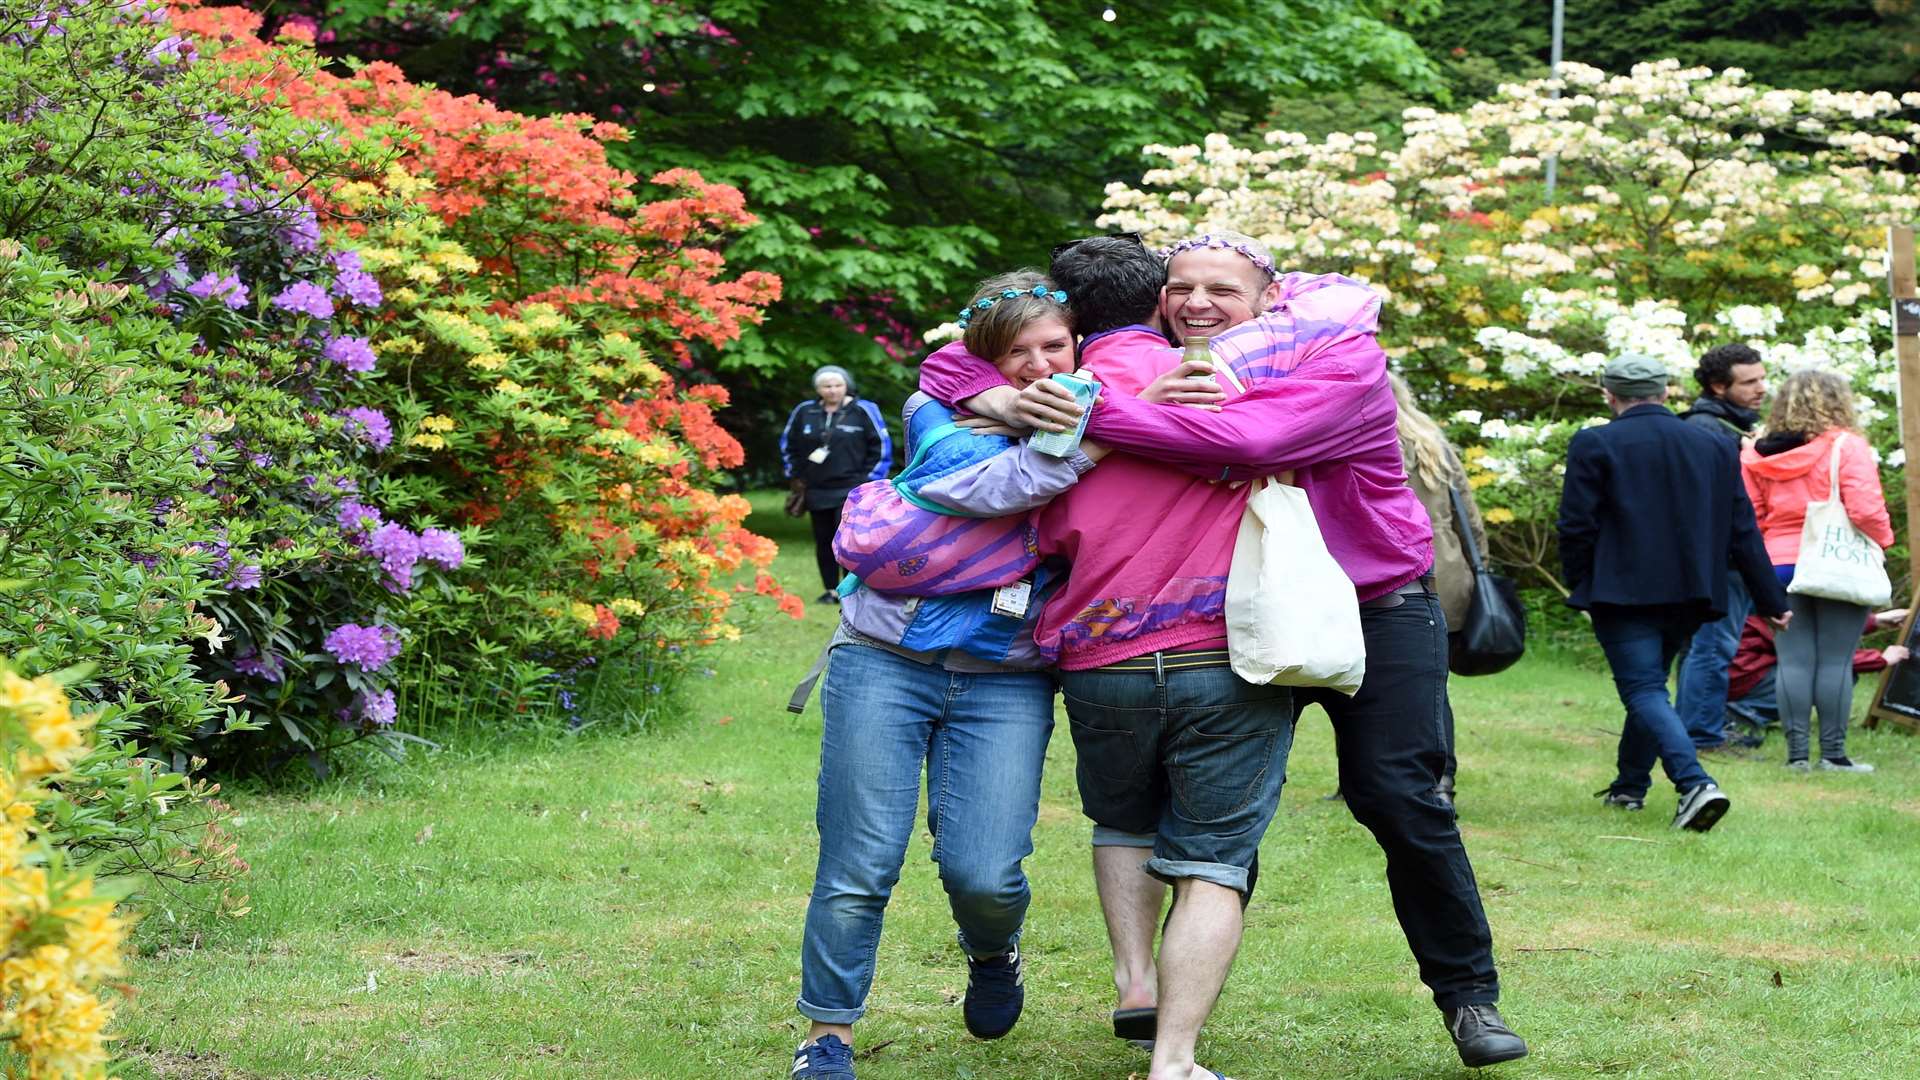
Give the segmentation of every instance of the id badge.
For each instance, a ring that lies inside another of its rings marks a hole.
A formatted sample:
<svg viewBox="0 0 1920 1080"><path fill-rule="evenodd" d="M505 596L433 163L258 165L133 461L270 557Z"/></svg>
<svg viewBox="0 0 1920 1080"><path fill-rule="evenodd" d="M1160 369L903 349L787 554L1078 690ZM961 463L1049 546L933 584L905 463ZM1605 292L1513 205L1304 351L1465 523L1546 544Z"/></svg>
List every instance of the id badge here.
<svg viewBox="0 0 1920 1080"><path fill-rule="evenodd" d="M808 455L808 460L815 464L823 463L828 460L830 453L830 448L826 446L821 446Z"/></svg>
<svg viewBox="0 0 1920 1080"><path fill-rule="evenodd" d="M1025 618L1031 599L1032 579L1025 579L996 589L991 602L991 610L994 614L1017 618Z"/></svg>

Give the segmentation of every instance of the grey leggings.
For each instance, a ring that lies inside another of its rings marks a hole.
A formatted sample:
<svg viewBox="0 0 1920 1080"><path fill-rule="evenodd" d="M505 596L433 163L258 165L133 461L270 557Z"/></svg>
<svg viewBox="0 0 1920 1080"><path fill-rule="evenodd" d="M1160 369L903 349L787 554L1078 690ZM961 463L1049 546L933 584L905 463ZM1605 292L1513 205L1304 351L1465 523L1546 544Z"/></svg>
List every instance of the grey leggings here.
<svg viewBox="0 0 1920 1080"><path fill-rule="evenodd" d="M1853 681L1852 658L1864 631L1869 609L1856 604L1790 593L1791 622L1787 630L1776 634L1778 707L1787 741L1789 761L1808 759L1810 719L1817 708L1820 720L1821 757L1830 759L1844 757L1846 733L1851 711Z"/></svg>

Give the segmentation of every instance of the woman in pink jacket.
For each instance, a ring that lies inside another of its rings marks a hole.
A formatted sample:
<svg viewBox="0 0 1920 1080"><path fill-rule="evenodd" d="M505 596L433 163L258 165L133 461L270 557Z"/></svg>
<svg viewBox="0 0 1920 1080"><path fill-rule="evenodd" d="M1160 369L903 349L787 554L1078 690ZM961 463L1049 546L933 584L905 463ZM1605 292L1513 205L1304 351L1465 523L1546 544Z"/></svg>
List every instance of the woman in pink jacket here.
<svg viewBox="0 0 1920 1080"><path fill-rule="evenodd" d="M1855 527L1885 549L1895 542L1877 468L1867 441L1855 429L1851 384L1840 375L1812 369L1792 374L1778 392L1765 434L1742 452L1743 475L1768 552L1783 584L1791 585L1808 505L1832 498L1831 459L1838 454L1839 497ZM1867 607L1809 595L1790 594L1792 623L1777 635L1779 708L1788 746L1788 768L1809 770L1809 726L1815 709L1820 716L1821 770L1870 773L1873 766L1848 759L1844 745L1852 704L1852 659L1867 621Z"/></svg>

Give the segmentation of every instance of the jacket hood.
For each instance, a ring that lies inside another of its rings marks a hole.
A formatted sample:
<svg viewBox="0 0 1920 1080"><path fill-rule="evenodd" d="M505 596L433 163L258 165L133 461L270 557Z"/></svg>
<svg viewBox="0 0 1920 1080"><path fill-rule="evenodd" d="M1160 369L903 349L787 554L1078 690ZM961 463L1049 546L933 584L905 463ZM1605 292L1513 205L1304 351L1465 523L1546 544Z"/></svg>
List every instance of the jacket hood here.
<svg viewBox="0 0 1920 1080"><path fill-rule="evenodd" d="M1755 474L1776 481L1795 479L1807 474L1816 468L1826 467L1837 430L1830 430L1798 446L1769 456L1763 456L1757 450L1749 448L1742 453L1743 464Z"/></svg>

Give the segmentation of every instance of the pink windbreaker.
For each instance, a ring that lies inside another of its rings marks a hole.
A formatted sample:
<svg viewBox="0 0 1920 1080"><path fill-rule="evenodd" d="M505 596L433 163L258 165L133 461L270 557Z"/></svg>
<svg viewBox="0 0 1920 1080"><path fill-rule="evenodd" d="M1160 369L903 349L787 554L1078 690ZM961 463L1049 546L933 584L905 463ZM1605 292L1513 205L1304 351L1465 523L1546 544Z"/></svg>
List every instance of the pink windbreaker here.
<svg viewBox="0 0 1920 1080"><path fill-rule="evenodd" d="M1832 429L1797 447L1766 457L1750 446L1742 450L1742 474L1771 561L1777 566L1796 564L1808 504L1831 498L1830 458L1833 444L1842 429ZM1863 437L1850 431L1840 450L1840 497L1853 524L1883 548L1890 547L1895 540L1877 466Z"/></svg>

